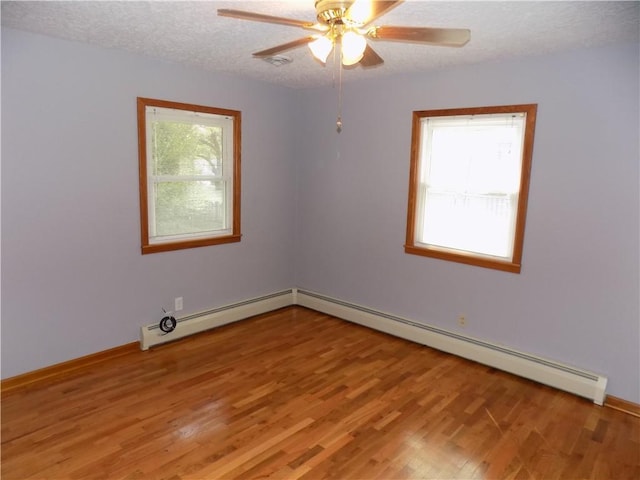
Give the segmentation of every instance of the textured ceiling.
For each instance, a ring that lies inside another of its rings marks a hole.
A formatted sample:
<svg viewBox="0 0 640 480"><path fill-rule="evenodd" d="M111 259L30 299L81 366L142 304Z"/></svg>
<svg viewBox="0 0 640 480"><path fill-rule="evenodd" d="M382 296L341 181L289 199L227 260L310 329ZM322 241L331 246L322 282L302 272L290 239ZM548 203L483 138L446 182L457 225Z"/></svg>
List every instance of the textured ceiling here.
<svg viewBox="0 0 640 480"><path fill-rule="evenodd" d="M331 84L335 73L330 61L325 68L312 59L307 47L302 47L285 52L294 62L278 67L252 57L251 53L308 35L308 31L294 27L246 21L217 16L217 8L231 8L305 20L315 21L314 0L291 0L287 1L153 1L149 2L127 1L2 1L1 19L4 26L111 48L126 50L212 71L242 75L291 87L311 87ZM377 20L375 24L390 25L469 28L472 40L463 48L437 47L395 42L371 41L372 46L386 60L383 65L369 69L353 68L344 74L344 82L365 78L541 54L611 43L640 41L640 2L524 1L489 2L479 1L407 1Z"/></svg>

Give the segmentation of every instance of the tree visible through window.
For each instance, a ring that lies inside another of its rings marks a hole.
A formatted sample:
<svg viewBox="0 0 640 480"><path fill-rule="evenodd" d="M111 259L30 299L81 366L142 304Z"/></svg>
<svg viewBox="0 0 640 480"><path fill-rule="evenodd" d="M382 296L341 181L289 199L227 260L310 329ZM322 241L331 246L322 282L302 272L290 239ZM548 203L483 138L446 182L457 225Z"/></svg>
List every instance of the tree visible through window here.
<svg viewBox="0 0 640 480"><path fill-rule="evenodd" d="M414 112L410 188L405 252L515 272L520 271L536 110L536 105L517 105L511 106L425 111Z"/></svg>
<svg viewBox="0 0 640 480"><path fill-rule="evenodd" d="M140 168L140 191L142 238L142 253L148 253L240 241L240 112L150 99L138 98L138 109Z"/></svg>

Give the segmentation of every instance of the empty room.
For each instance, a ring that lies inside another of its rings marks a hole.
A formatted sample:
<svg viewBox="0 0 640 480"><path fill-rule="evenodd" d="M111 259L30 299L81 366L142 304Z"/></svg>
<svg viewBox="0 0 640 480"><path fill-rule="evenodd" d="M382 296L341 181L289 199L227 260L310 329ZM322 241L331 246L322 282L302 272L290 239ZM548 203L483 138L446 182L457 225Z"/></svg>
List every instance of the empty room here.
<svg viewBox="0 0 640 480"><path fill-rule="evenodd" d="M640 1L558 2L268 0L262 1L1 1L1 474L3 479L613 479L640 479Z"/></svg>

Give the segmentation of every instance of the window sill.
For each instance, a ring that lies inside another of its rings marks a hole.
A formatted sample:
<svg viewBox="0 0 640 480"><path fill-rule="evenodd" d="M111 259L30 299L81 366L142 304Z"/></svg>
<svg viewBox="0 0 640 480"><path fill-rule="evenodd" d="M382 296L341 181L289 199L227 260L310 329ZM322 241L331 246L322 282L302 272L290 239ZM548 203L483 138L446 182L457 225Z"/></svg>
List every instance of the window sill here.
<svg viewBox="0 0 640 480"><path fill-rule="evenodd" d="M459 263L515 273L520 273L522 266L518 263L497 260L473 255L474 254L455 253L447 251L417 247L413 245L404 245L405 253L421 256L434 258L451 261Z"/></svg>
<svg viewBox="0 0 640 480"><path fill-rule="evenodd" d="M240 242L242 235L238 234L224 236L185 241L142 245L142 254L147 254L201 247L229 243Z"/></svg>

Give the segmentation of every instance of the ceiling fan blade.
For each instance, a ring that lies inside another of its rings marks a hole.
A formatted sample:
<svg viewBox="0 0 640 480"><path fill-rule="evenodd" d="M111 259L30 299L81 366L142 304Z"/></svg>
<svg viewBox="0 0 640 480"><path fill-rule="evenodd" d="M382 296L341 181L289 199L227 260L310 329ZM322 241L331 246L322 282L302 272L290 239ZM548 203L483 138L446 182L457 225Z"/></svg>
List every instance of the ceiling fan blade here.
<svg viewBox="0 0 640 480"><path fill-rule="evenodd" d="M385 62L369 45L367 45L362 58L359 63L363 67L371 67L379 65Z"/></svg>
<svg viewBox="0 0 640 480"><path fill-rule="evenodd" d="M346 10L345 15L346 18L360 25L367 25L397 6L405 0L355 0L353 4Z"/></svg>
<svg viewBox="0 0 640 480"><path fill-rule="evenodd" d="M217 12L219 16L223 16L247 20L279 24L297 27L314 30L325 31L327 27L310 21L286 18L287 17L280 17L251 12L229 9L218 9Z"/></svg>
<svg viewBox="0 0 640 480"><path fill-rule="evenodd" d="M302 38L261 51L253 53L253 57L267 57L272 56L281 52L294 48L307 44L316 39L315 35Z"/></svg>
<svg viewBox="0 0 640 480"><path fill-rule="evenodd" d="M412 27L388 26L380 26L371 28L366 35L373 39L392 40L410 42L426 43L432 45L460 47L466 44L470 39L470 30L466 29L442 28Z"/></svg>

